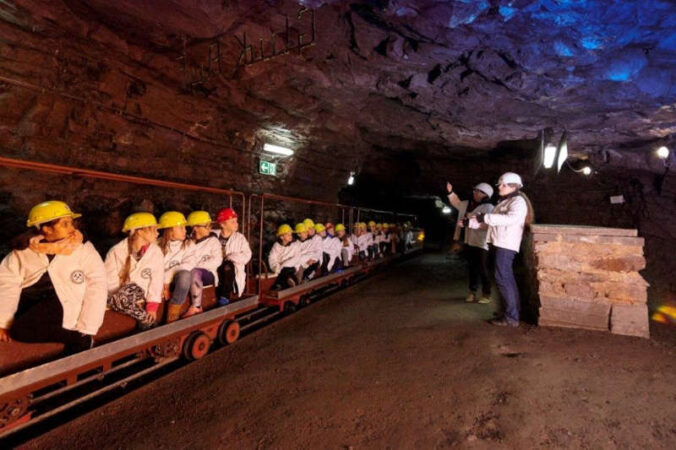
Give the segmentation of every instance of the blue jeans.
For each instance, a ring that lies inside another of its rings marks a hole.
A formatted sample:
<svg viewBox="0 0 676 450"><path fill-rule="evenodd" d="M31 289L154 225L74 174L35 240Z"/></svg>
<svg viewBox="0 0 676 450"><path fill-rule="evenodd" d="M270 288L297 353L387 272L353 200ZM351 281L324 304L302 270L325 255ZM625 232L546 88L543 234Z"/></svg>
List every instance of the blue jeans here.
<svg viewBox="0 0 676 450"><path fill-rule="evenodd" d="M191 295L191 304L196 307L201 307L202 290L204 285L214 285L214 277L212 273L205 269L201 268L195 268L190 271L185 270L179 271L175 274L173 282L174 286L171 299L171 304L183 304L184 300L189 291Z"/></svg>
<svg viewBox="0 0 676 450"><path fill-rule="evenodd" d="M520 297L513 271L513 262L517 252L499 247L495 247L495 278L496 284L502 296L505 315L505 319L510 322L519 322L520 308Z"/></svg>

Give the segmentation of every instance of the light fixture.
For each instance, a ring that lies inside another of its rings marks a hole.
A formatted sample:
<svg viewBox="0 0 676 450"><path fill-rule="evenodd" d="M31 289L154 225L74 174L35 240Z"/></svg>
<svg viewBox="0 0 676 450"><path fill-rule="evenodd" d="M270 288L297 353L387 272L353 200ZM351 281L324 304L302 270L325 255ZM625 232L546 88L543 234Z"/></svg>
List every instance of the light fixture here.
<svg viewBox="0 0 676 450"><path fill-rule="evenodd" d="M557 151L557 172L560 172L561 169L568 157L567 136L567 132L565 129L561 137Z"/></svg>
<svg viewBox="0 0 676 450"><path fill-rule="evenodd" d="M273 144L265 143L263 149L265 151L271 153L279 154L285 156L290 156L294 154L294 151L291 149Z"/></svg>
<svg viewBox="0 0 676 450"><path fill-rule="evenodd" d="M660 146L656 151L656 155L661 159L665 160L669 157L670 151L666 146Z"/></svg>
<svg viewBox="0 0 676 450"><path fill-rule="evenodd" d="M546 169L549 169L553 167L556 156L557 147L550 142L545 146L544 151L544 157L543 164Z"/></svg>
<svg viewBox="0 0 676 450"><path fill-rule="evenodd" d="M355 180L354 176L354 172L350 172L350 174L347 183L349 185L353 185Z"/></svg>
<svg viewBox="0 0 676 450"><path fill-rule="evenodd" d="M451 212L451 208L447 206L445 206L446 207L443 207L441 212L443 213L441 214L450 214Z"/></svg>
<svg viewBox="0 0 676 450"><path fill-rule="evenodd" d="M582 168L582 173L587 176L591 175L592 171L592 168L590 166L586 166Z"/></svg>

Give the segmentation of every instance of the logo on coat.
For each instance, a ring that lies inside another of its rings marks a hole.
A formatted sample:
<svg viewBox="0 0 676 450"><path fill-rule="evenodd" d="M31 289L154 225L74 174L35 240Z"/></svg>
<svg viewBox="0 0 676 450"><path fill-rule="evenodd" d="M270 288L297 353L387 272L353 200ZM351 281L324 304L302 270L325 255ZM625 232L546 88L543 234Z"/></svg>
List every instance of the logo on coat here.
<svg viewBox="0 0 676 450"><path fill-rule="evenodd" d="M180 262L176 260L172 260L174 261L170 261L167 265L167 269L165 270L169 270L175 267L180 265Z"/></svg>
<svg viewBox="0 0 676 450"><path fill-rule="evenodd" d="M205 255L203 256L202 256L199 262L201 262L199 263L205 262L211 259L213 257L210 255Z"/></svg>
<svg viewBox="0 0 676 450"><path fill-rule="evenodd" d="M147 279L151 278L151 274L152 272L150 268L146 268L142 270L141 275L142 278Z"/></svg>
<svg viewBox="0 0 676 450"><path fill-rule="evenodd" d="M71 273L70 278L72 282L76 284L80 284L84 283L85 280L85 276L82 270L76 270Z"/></svg>

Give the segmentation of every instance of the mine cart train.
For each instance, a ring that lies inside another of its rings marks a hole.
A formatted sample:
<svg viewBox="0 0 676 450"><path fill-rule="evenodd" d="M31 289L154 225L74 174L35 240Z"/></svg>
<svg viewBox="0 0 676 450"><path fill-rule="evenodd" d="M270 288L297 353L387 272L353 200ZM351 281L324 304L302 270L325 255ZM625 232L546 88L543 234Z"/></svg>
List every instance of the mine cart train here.
<svg viewBox="0 0 676 450"><path fill-rule="evenodd" d="M242 331L309 304L314 298L337 290L422 249L424 234L413 215L268 194L254 194L24 161L0 158L0 164L13 170L45 172L158 188L191 191L193 195L213 195L223 207L190 211L134 212L126 217L120 230L124 237L105 248L77 225L82 213L75 207L57 199L47 199L26 213L26 232L14 240L0 265L0 386L0 438L182 358L196 361L212 348L234 343Z"/></svg>

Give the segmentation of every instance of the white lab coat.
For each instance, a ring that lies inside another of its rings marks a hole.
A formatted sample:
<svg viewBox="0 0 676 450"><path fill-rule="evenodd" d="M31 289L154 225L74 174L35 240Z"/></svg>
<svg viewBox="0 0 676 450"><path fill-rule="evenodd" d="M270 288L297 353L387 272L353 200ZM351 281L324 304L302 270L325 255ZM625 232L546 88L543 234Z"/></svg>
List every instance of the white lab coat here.
<svg viewBox="0 0 676 450"><path fill-rule="evenodd" d="M155 243L149 245L147 250L137 262L135 258L131 257L129 277L129 282L137 284L144 292L145 302L154 303L161 303L164 280L164 256L161 250ZM126 261L129 256L129 252L128 237L111 248L108 252L105 259L106 275L109 295L119 291L123 281L119 278L125 266Z"/></svg>
<svg viewBox="0 0 676 450"><path fill-rule="evenodd" d="M334 236L327 235L322 239L322 245L323 253L329 254L329 261L327 267L327 270L331 271L337 259L341 256L342 245L341 240Z"/></svg>
<svg viewBox="0 0 676 450"><path fill-rule="evenodd" d="M488 250L488 244L487 240L488 230L487 226L484 228L472 229L468 227L465 227L465 243L470 246L482 248ZM467 213L467 216L471 216L479 214L487 214L492 212L494 208L494 205L490 203L483 203L478 205L475 209ZM449 202L457 209L460 209L461 200L459 198L454 192L448 195ZM462 219L460 216L458 219Z"/></svg>
<svg viewBox="0 0 676 450"><path fill-rule="evenodd" d="M528 207L525 199L520 195L508 198L498 203L490 214L484 215L484 223L489 225L487 241L497 247L503 248L519 252L524 229L525 221L528 211Z"/></svg>
<svg viewBox="0 0 676 450"><path fill-rule="evenodd" d="M316 261L321 262L322 260L321 239L318 241L313 238L308 237L305 241L297 241L299 245L300 249L300 256L301 266L305 268L309 267L308 260L312 259Z"/></svg>
<svg viewBox="0 0 676 450"><path fill-rule="evenodd" d="M102 324L107 302L106 275L104 264L99 254L90 242L85 242L77 247L70 255L55 255L51 262L45 254L28 249L10 252L0 264L0 328L9 329L19 304L22 289L34 285L47 271L63 310L62 327L69 330L75 330L88 335L95 335Z"/></svg>
<svg viewBox="0 0 676 450"><path fill-rule="evenodd" d="M246 264L251 260L252 252L249 243L243 234L239 232L234 232L228 239L226 243L222 248L224 260L232 261L235 269L235 281L237 285L238 292L240 296L243 294L246 287Z"/></svg>
<svg viewBox="0 0 676 450"><path fill-rule="evenodd" d="M323 240L321 236L316 233L310 238L312 241L312 245L315 252L316 258L314 258L321 262L323 257Z"/></svg>
<svg viewBox="0 0 676 450"><path fill-rule="evenodd" d="M214 277L214 286L218 286L219 279L218 276L218 267L223 263L223 252L221 244L218 238L215 234L211 234L198 242L193 241L194 248L193 252L195 261L194 268L200 268L208 270Z"/></svg>
<svg viewBox="0 0 676 450"><path fill-rule="evenodd" d="M342 257L342 252L344 249L347 253L347 257L348 263L352 260L355 250L355 245L352 239L352 237L346 235L344 238L346 241L347 246L340 238L336 238L340 240L341 247L340 252L341 250L341 255Z"/></svg>
<svg viewBox="0 0 676 450"><path fill-rule="evenodd" d="M285 246L278 241L273 244L268 259L269 268L273 273L274 275L278 275L284 267L294 268L294 270L298 270L301 265L300 243L298 241L294 241Z"/></svg>
<svg viewBox="0 0 676 450"><path fill-rule="evenodd" d="M164 256L164 284L170 284L173 280L174 275L181 270L192 270L195 266L196 261L195 259L194 244L191 240L181 241L176 240L169 242L167 252Z"/></svg>

